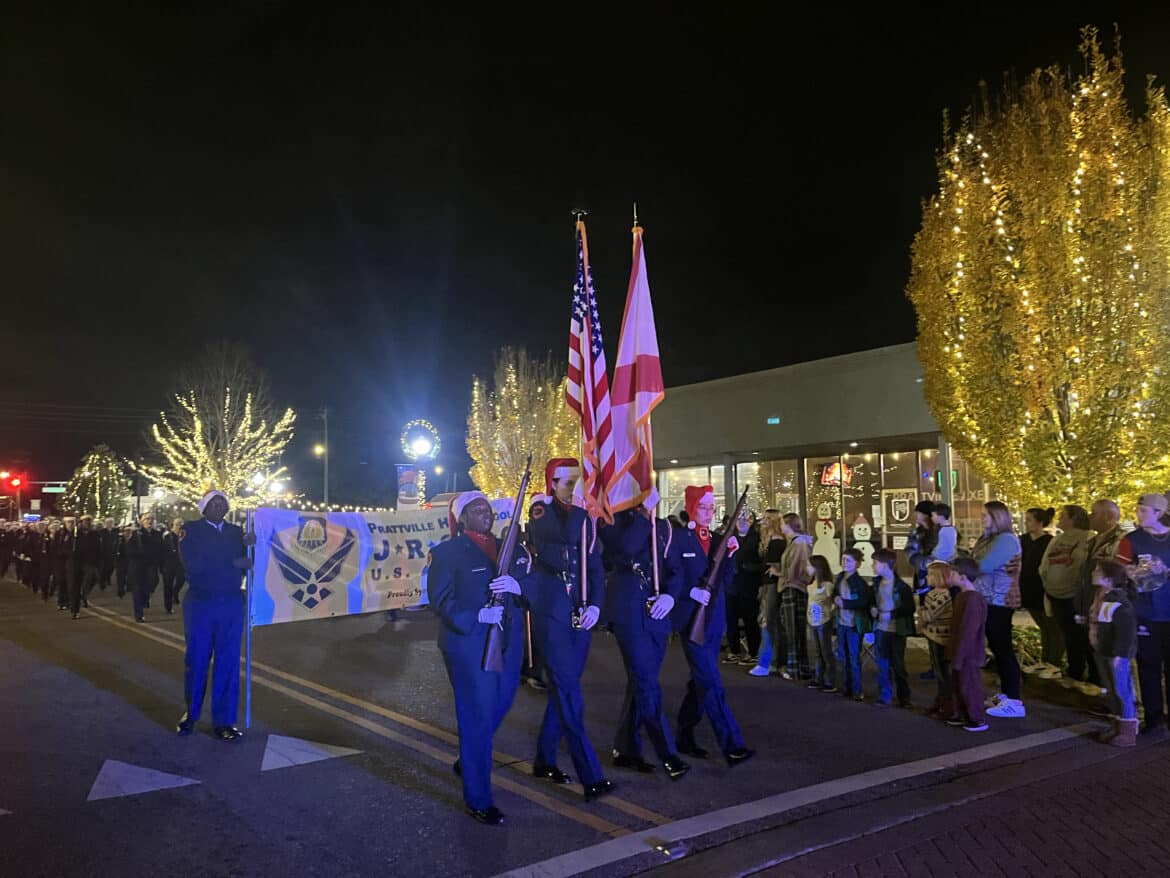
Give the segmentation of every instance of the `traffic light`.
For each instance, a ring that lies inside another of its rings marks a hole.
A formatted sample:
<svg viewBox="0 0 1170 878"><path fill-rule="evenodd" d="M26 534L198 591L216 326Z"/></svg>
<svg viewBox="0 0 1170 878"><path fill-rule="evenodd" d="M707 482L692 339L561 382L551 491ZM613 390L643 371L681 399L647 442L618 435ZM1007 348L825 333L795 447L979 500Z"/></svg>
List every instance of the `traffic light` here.
<svg viewBox="0 0 1170 878"><path fill-rule="evenodd" d="M22 479L18 477L12 477L9 483L13 488L19 488L22 484Z"/></svg>

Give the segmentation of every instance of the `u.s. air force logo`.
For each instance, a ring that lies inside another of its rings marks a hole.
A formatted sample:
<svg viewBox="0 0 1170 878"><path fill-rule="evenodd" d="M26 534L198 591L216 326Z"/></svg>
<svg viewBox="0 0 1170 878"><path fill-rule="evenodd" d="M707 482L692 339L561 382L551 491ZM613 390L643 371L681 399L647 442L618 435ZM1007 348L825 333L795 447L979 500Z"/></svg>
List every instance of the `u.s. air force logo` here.
<svg viewBox="0 0 1170 878"><path fill-rule="evenodd" d="M329 534L326 518L304 517L300 519L295 540L286 545L280 533L274 533L270 543L271 554L289 591L289 596L308 610L312 610L322 604L337 591L336 587L330 587L344 573L343 581L353 575L354 570L346 570L347 566L354 567L357 563L349 559L358 543L354 532L347 527L335 548L329 548Z"/></svg>

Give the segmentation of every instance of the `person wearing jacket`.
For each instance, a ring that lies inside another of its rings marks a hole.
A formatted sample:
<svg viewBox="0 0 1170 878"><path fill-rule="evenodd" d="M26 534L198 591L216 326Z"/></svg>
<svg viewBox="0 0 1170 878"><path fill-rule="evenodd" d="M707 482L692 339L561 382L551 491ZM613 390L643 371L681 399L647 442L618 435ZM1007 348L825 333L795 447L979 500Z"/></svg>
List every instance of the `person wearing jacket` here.
<svg viewBox="0 0 1170 878"><path fill-rule="evenodd" d="M813 539L805 534L801 517L793 512L783 515L782 531L788 542L780 563L780 580L778 584L780 599L780 621L786 646L785 667L780 674L785 680L804 681L811 679L812 673L809 660L806 627L808 595L807 588L812 578L808 571Z"/></svg>
<svg viewBox="0 0 1170 878"><path fill-rule="evenodd" d="M483 493L471 490L453 497L447 510L451 537L432 549L432 561L428 574L428 593L431 609L438 618L438 644L454 694L460 755L452 768L462 781L464 802L469 816L486 825L502 825L505 816L494 806L490 779L492 764L492 739L512 704L519 682L525 639L523 588L530 576L533 558L523 546L518 545L509 572L497 572L500 543L491 531L495 513ZM503 636L502 671L483 670L482 662L490 626L500 626ZM185 605L196 582L192 570L188 568L190 584Z"/></svg>
<svg viewBox="0 0 1170 878"><path fill-rule="evenodd" d="M128 560L127 574L132 593L134 614L136 622L144 622L144 611L149 605L150 596L157 586L160 568L163 560L163 544L161 534L154 529L154 518L152 514L146 513L141 516L139 529L135 530L127 541L124 550Z"/></svg>
<svg viewBox="0 0 1170 878"><path fill-rule="evenodd" d="M896 552L883 548L874 552L873 559L875 574L872 582L873 602L870 611L875 633L875 652L878 664L879 705L889 706L896 691L898 707L910 707L910 689L905 663L906 638L914 633L915 600L912 587L895 574L897 559Z"/></svg>
<svg viewBox="0 0 1170 878"><path fill-rule="evenodd" d="M984 503L983 533L972 549L972 557L978 565L979 574L975 584L988 604L986 630L987 640L994 657L1002 691L987 714L1003 718L1021 718L1027 714L1020 696L1020 671L1012 640L1012 615L1020 605L1019 578L1021 550L1019 539L1014 533L1011 513L1005 505L997 500Z"/></svg>
<svg viewBox="0 0 1170 878"><path fill-rule="evenodd" d="M625 696L613 745L613 766L645 773L654 772L654 766L642 758L640 731L644 730L658 758L671 780L680 779L690 768L678 755L674 736L665 713L659 675L671 632L670 613L678 600L681 581L678 571L667 567L674 530L668 521L651 522L650 512L641 506L616 513L613 524L600 529L604 563L608 571L604 617L616 637L627 676ZM652 533L657 533L658 591L656 595L652 551Z"/></svg>
<svg viewBox="0 0 1170 878"><path fill-rule="evenodd" d="M84 515L80 518L75 543L75 551L74 560L77 572L73 578L73 587L70 593L70 608L73 619L80 619L79 612L82 606L88 607L88 597L100 579L101 561L101 536L94 528L92 516Z"/></svg>
<svg viewBox="0 0 1170 878"><path fill-rule="evenodd" d="M915 528L908 537L905 549L907 559L913 568L913 590L923 597L928 589L925 583L927 566L932 559L934 550L938 542L938 531L933 520L934 503L929 500L922 500L915 507Z"/></svg>
<svg viewBox="0 0 1170 878"><path fill-rule="evenodd" d="M863 701L860 651L862 638L870 629L870 611L873 601L872 591L865 579L857 571L864 558L860 550L851 547L842 554L842 571L835 577L836 597L834 602L838 609L837 629L838 635L838 664L841 670L841 693L858 701Z"/></svg>
<svg viewBox="0 0 1170 878"><path fill-rule="evenodd" d="M183 526L183 519L176 518L171 523L171 528L162 534L163 548L161 571L164 594L164 610L169 615L173 614L173 606L177 601L185 579L179 543L179 534Z"/></svg>
<svg viewBox="0 0 1170 878"><path fill-rule="evenodd" d="M1124 566L1115 560L1104 559L1097 564L1091 577L1096 593L1089 607L1088 630L1103 685L1107 688L1107 697L1113 711L1111 732L1103 735L1100 740L1118 747L1130 747L1136 744L1138 726L1131 668L1131 662L1137 652L1137 624L1129 579Z"/></svg>
<svg viewBox="0 0 1170 878"><path fill-rule="evenodd" d="M761 520L760 555L762 563L762 582L759 593L761 608L760 616L766 638L767 648L770 652L770 659L764 673L754 672L758 677L772 674L779 675L783 673L787 654L787 646L780 618L780 591L781 563L788 541L783 537L782 520L778 509L770 508L765 510Z"/></svg>
<svg viewBox="0 0 1170 878"><path fill-rule="evenodd" d="M734 576L733 557L739 545L735 536L729 536L727 545L729 557L725 557L711 592L701 586L711 566L715 543L710 529L716 507L712 485L686 487L685 496L688 525L673 532L668 565L680 575L679 599L672 613L673 629L680 633L683 650L691 673L685 696L677 715L677 746L679 752L700 759L708 757L707 751L696 744L695 731L704 713L711 722L719 747L729 765L741 764L752 756L754 752L745 746L740 729L729 707L719 670L718 656L726 620L724 592ZM700 606L707 607L701 644L692 642L689 633Z"/></svg>
<svg viewBox="0 0 1170 878"><path fill-rule="evenodd" d="M573 491L580 474L579 461L567 457L548 460L545 470L546 494L530 504L527 541L534 558L533 572L527 581L525 596L530 604L533 633L548 674L547 704L537 740L537 750L532 775L565 785L572 780L556 766L558 745L563 737L567 740L569 752L588 801L606 794L615 786L605 778L584 725L584 705L580 682L591 643L593 629L605 604L606 582L596 527L585 510L572 504Z"/></svg>
<svg viewBox="0 0 1170 878"><path fill-rule="evenodd" d="M175 729L180 736L190 736L200 717L211 665L213 733L220 741L233 742L244 734L236 727L239 697L239 661L245 609L242 579L253 563L246 548L255 544L255 535L224 520L229 508L227 497L221 491L211 490L197 504L203 518L185 525L180 547L191 584L183 604L183 618L186 641L184 688L186 708ZM143 527L131 541L131 559L140 571L148 568L162 552L159 534L149 530L152 517L143 515ZM136 609L142 580L135 580ZM143 540L142 535L152 533L157 540Z"/></svg>
<svg viewBox="0 0 1170 878"><path fill-rule="evenodd" d="M763 564L760 554L760 535L753 512L745 509L735 524L737 538L741 545L734 557L735 575L727 595L726 605L727 625L726 636L728 646L724 663L751 666L757 662L761 640L761 631L758 619L760 611L759 594ZM747 650L747 655L741 654L741 642L738 629L742 620Z"/></svg>
<svg viewBox="0 0 1170 878"><path fill-rule="evenodd" d="M1039 571L1045 592L1064 639L1070 679L1081 685L1088 674L1088 686L1077 685L1089 694L1099 694L1099 679L1085 627L1076 621L1076 606L1082 586L1089 541L1089 515L1081 506L1065 505L1060 508L1057 523L1059 531L1049 544L1040 564Z"/></svg>
<svg viewBox="0 0 1170 878"><path fill-rule="evenodd" d="M1041 562L1053 536L1049 529L1055 515L1055 508L1042 509L1035 507L1025 510L1025 532L1021 539L1021 559L1020 590L1022 607L1028 611L1040 632L1041 648L1040 660L1022 669L1026 673L1036 673L1045 678L1058 680L1063 674L1061 667L1064 655L1064 638L1059 622L1050 614L1040 570Z"/></svg>
<svg viewBox="0 0 1170 878"><path fill-rule="evenodd" d="M980 573L979 565L971 558L957 558L946 575L949 587L958 589L953 600L950 640L946 649L946 658L951 665L952 687L955 697L955 715L946 721L949 725L960 726L971 732L986 732L985 713L981 669L984 662L987 613L988 606L982 592L976 586Z"/></svg>
<svg viewBox="0 0 1170 878"><path fill-rule="evenodd" d="M1120 525L1120 509L1114 501L1106 499L1100 499L1094 502L1090 510L1090 527L1096 534L1089 539L1087 546L1087 555L1082 583L1076 603L1077 621L1083 625L1087 624L1088 611L1096 595L1096 588L1092 582L1092 573L1098 563L1103 560L1115 560L1121 541L1125 535Z"/></svg>

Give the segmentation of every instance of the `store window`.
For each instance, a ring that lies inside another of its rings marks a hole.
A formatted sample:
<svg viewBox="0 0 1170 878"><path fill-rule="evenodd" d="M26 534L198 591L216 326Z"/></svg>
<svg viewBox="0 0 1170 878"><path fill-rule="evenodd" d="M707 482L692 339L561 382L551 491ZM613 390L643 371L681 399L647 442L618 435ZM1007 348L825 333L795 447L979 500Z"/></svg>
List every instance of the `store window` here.
<svg viewBox="0 0 1170 878"><path fill-rule="evenodd" d="M847 475L842 481L842 492L844 504L843 520L845 541L850 546L859 539L872 543L875 547L883 545L882 532L882 474L880 468L880 454L845 454L842 459L842 466Z"/></svg>
<svg viewBox="0 0 1170 878"><path fill-rule="evenodd" d="M954 497L952 523L956 526L961 546L971 547L982 532L982 520L983 506L992 496L990 487L976 471L956 452L952 449L951 456L953 473L955 477L953 493Z"/></svg>
<svg viewBox="0 0 1170 878"><path fill-rule="evenodd" d="M842 490L846 482L851 481L853 468L843 464L841 457L805 458L804 463L807 503L805 517L807 533L814 535L813 553L826 556L832 566L836 558L834 570L839 569L839 559L842 543Z"/></svg>
<svg viewBox="0 0 1170 878"><path fill-rule="evenodd" d="M736 464L737 487L741 490L750 484L749 505L757 514L768 508L777 508L781 514L792 512L799 514L801 510L797 460L778 460L772 461L751 462Z"/></svg>
<svg viewBox="0 0 1170 878"><path fill-rule="evenodd" d="M709 483L709 468L704 466L660 470L658 476L660 499L658 514L664 516L675 514L685 509L685 488L689 485L701 485ZM717 491L716 496L719 502L719 495Z"/></svg>

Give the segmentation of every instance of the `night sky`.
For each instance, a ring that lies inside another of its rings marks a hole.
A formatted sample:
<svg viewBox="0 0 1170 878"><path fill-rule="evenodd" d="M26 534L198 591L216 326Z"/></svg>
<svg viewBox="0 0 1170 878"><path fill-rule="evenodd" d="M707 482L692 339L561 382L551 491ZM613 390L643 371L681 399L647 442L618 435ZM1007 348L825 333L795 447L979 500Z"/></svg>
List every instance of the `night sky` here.
<svg viewBox="0 0 1170 878"><path fill-rule="evenodd" d="M316 494L320 478L307 450L320 436L311 411L330 405L335 500L386 502L401 424L427 416L445 433L453 467L466 466L461 439L471 375L489 371L494 349L509 344L564 357L574 265L572 206L587 207L591 256L612 363L628 276L632 201L639 205L668 386L914 339L914 314L903 295L921 200L932 192L943 109L961 115L985 81L1056 62L1076 68L1079 25L1120 26L1132 93L1139 98L1146 73L1170 81L1170 14L1129 15L1113 4L1048 12L1012 7L879 15L763 4L680 14L676 5L607 19L587 6L567 5L509 21L503 11L477 19L402 10L378 19L273 2L192 17L148 10L69 20L7 20L0 36L0 279L4 344L0 372L0 463L20 460L34 478L67 478L84 450L101 440L132 456L179 370L214 339L242 340L269 375L278 401L301 412L298 439L287 456L297 488Z"/></svg>

